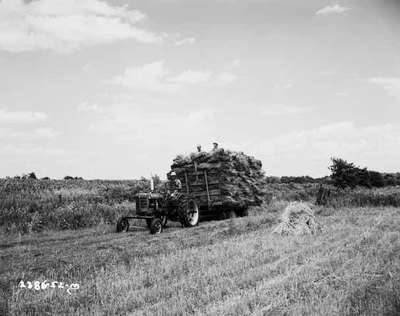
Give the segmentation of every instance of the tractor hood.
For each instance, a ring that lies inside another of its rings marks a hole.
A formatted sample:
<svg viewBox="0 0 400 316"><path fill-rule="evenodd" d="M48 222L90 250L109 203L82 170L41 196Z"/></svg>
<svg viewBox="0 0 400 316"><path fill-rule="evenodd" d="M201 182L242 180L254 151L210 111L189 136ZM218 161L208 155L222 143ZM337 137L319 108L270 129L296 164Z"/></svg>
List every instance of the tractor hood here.
<svg viewBox="0 0 400 316"><path fill-rule="evenodd" d="M158 199L162 198L162 194L160 193L137 193L135 196L139 198L147 198L151 200L152 199Z"/></svg>

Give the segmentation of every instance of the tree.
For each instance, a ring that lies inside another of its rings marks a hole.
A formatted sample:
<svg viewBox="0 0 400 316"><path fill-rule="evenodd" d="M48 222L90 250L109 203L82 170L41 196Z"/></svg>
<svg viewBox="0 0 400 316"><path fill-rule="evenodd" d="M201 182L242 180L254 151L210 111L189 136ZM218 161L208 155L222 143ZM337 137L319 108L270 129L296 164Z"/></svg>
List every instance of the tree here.
<svg viewBox="0 0 400 316"><path fill-rule="evenodd" d="M351 163L339 158L331 158L332 164L329 168L332 173L331 178L335 186L342 188L350 187L353 188L358 185L369 188L374 187L382 187L386 185L390 185L394 182L394 178L387 174L385 176L381 173L376 171L371 171L366 168L360 168Z"/></svg>
<svg viewBox="0 0 400 316"><path fill-rule="evenodd" d="M331 177L332 181L335 186L340 188L344 188L348 187L353 188L358 184L358 174L360 169L353 164L343 159L339 158L331 158L332 164L329 168L331 171Z"/></svg>

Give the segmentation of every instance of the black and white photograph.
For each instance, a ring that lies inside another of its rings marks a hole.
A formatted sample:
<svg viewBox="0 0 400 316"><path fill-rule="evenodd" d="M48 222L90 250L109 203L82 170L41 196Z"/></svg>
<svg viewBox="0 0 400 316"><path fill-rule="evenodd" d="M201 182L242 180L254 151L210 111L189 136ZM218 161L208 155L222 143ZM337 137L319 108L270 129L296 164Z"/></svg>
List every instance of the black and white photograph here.
<svg viewBox="0 0 400 316"><path fill-rule="evenodd" d="M215 316L308 316L400 316L400 0L0 0L0 316L28 315Z"/></svg>

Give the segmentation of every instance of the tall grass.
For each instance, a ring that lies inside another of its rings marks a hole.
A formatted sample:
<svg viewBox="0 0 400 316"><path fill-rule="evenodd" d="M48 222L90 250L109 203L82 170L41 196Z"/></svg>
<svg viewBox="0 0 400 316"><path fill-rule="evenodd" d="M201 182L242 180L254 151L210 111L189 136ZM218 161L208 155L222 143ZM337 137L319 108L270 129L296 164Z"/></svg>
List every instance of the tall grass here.
<svg viewBox="0 0 400 316"><path fill-rule="evenodd" d="M325 189L326 194L321 204L328 206L337 208L348 207L400 207L400 186L396 186L394 187L389 187L377 189L367 189L359 188L351 190L352 189L342 190L337 190L332 188L328 189Z"/></svg>
<svg viewBox="0 0 400 316"><path fill-rule="evenodd" d="M39 232L45 230L59 230L85 228L97 225L101 223L108 224L115 224L118 218L134 209L133 199L136 192L149 190L149 183L145 180L109 181L95 180L91 181L83 180L43 180L21 179L0 179L0 231L15 233L22 233ZM400 207L400 187L389 187L381 189L371 189L337 190L330 186L329 194L324 201L323 205L336 208L347 207L366 207L370 206L385 207L389 206ZM279 201L305 201L316 202L320 185L313 183L271 183L266 185L267 194L265 200L267 204L275 204Z"/></svg>
<svg viewBox="0 0 400 316"><path fill-rule="evenodd" d="M296 183L270 183L266 185L267 189L266 191L269 193L270 200L275 200L298 201L311 201L315 200L316 194L317 194L319 185L316 183L306 183L302 184Z"/></svg>
<svg viewBox="0 0 400 316"><path fill-rule="evenodd" d="M47 229L53 229L57 230L82 228L96 225L100 223L107 223L114 224L119 217L133 208L133 198L135 193L148 188L148 183L144 181L96 181L74 180L70 181L58 180L45 181L26 179L0 179L0 226L4 231L25 233L41 231Z"/></svg>

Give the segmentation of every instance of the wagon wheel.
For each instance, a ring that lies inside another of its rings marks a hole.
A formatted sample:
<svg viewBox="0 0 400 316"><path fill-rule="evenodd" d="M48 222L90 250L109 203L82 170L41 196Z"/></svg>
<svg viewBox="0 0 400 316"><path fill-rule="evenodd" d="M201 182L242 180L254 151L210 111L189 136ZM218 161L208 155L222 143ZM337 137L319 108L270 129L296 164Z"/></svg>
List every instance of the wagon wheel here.
<svg viewBox="0 0 400 316"><path fill-rule="evenodd" d="M118 220L117 225L116 231L118 232L127 231L129 230L129 223L128 219L123 217Z"/></svg>
<svg viewBox="0 0 400 316"><path fill-rule="evenodd" d="M182 220L181 218L181 223L186 227L193 227L197 225L198 225L199 219L200 217L199 208L196 202L192 200L187 201L185 198L180 201L180 205L179 210L181 214Z"/></svg>
<svg viewBox="0 0 400 316"><path fill-rule="evenodd" d="M162 222L160 218L155 218L151 221L150 228L150 233L153 234L158 234L162 232Z"/></svg>

